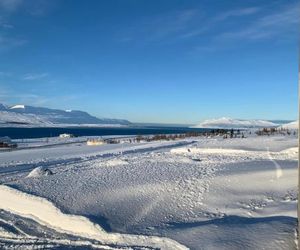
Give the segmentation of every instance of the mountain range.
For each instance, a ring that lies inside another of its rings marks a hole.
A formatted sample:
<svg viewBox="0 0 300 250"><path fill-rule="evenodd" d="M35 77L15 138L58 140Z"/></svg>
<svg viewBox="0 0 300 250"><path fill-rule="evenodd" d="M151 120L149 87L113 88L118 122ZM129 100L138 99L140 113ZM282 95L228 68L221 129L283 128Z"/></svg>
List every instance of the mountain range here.
<svg viewBox="0 0 300 250"><path fill-rule="evenodd" d="M276 127L280 125L277 123L265 120L248 120L234 119L226 117L222 117L222 118L206 120L199 124L191 127L196 128L212 128L235 129L260 128L267 127Z"/></svg>
<svg viewBox="0 0 300 250"><path fill-rule="evenodd" d="M116 126L120 125L122 126L132 124L127 120L121 119L99 118L93 116L86 112L77 110L66 110L54 109L42 107L38 107L23 105L8 106L0 103L0 126L37 126L35 127L44 126L75 125L81 126L85 125L92 126Z"/></svg>

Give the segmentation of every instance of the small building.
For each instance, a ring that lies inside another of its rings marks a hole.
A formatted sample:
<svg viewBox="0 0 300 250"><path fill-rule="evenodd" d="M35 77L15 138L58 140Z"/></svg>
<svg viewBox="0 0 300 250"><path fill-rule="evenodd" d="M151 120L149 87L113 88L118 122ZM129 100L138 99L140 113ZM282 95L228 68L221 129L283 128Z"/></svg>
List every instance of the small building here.
<svg viewBox="0 0 300 250"><path fill-rule="evenodd" d="M74 136L74 135L66 133L62 133L64 134L60 134L59 137L60 138L66 139L67 138L73 138Z"/></svg>
<svg viewBox="0 0 300 250"><path fill-rule="evenodd" d="M104 140L105 143L110 144L116 144L120 143L120 141L116 139L108 139Z"/></svg>
<svg viewBox="0 0 300 250"><path fill-rule="evenodd" d="M6 137L0 137L0 148L16 148L17 146L17 144L13 142L12 141L9 137L5 136Z"/></svg>
<svg viewBox="0 0 300 250"><path fill-rule="evenodd" d="M93 139L88 139L87 141L87 145L89 146L93 146L102 145L106 143L103 139L95 138L91 138Z"/></svg>

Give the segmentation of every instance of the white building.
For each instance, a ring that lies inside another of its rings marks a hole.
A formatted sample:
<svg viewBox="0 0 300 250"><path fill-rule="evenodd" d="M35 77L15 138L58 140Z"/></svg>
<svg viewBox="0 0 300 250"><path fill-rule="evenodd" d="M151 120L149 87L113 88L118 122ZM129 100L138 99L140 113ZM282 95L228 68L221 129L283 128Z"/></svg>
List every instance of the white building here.
<svg viewBox="0 0 300 250"><path fill-rule="evenodd" d="M90 146L94 146L101 145L105 144L105 141L102 139L97 139L99 138L95 139L88 139L87 141L87 145Z"/></svg>
<svg viewBox="0 0 300 250"><path fill-rule="evenodd" d="M75 137L71 134L63 133L64 134L60 134L59 137L60 138L70 138Z"/></svg>

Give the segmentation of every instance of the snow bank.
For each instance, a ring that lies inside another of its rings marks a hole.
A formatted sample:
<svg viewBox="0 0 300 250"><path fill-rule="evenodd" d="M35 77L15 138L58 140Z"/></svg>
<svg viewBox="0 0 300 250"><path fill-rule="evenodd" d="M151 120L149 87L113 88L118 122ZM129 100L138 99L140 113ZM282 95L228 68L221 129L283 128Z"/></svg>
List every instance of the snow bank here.
<svg viewBox="0 0 300 250"><path fill-rule="evenodd" d="M215 154L226 154L224 155L231 154L241 154L246 153L249 151L235 149L231 149L215 148L191 148L184 147L180 148L176 148L171 150L170 152L176 154L180 154L191 153L195 154L196 153Z"/></svg>
<svg viewBox="0 0 300 250"><path fill-rule="evenodd" d="M27 194L12 188L4 185L0 185L0 208L33 220L43 225L54 229L59 232L66 233L99 241L106 244L112 244L128 246L152 247L162 249L172 249L176 250L187 249L186 247L173 240L167 238L161 237L137 235L132 235L113 233L106 233L100 226L93 223L83 216L64 214L50 202L43 198L42 198Z"/></svg>
<svg viewBox="0 0 300 250"><path fill-rule="evenodd" d="M280 151L282 153L287 154L292 157L293 156L297 155L298 153L298 147L294 147L290 148Z"/></svg>
<svg viewBox="0 0 300 250"><path fill-rule="evenodd" d="M271 127L275 127L279 125L272 122L264 120L245 120L233 119L225 117L224 117L216 119L207 120L197 125L191 127L196 128L218 128L223 129L221 128L228 129L232 129L230 128L239 129L252 128Z"/></svg>
<svg viewBox="0 0 300 250"><path fill-rule="evenodd" d="M38 168L34 168L27 176L28 177L39 177L44 176L53 175L52 171L46 168L42 167L36 167Z"/></svg>

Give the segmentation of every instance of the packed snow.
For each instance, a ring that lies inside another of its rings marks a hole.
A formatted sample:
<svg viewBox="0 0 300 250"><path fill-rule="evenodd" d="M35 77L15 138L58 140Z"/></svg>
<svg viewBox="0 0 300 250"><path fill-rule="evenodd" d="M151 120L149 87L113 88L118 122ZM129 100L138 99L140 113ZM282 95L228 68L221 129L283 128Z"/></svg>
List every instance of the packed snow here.
<svg viewBox="0 0 300 250"><path fill-rule="evenodd" d="M158 141L138 143L109 144L91 147L80 141L66 145L60 144L47 148L38 146L0 153L0 247L4 249L16 248L31 249L35 246L42 248L119 249L287 249L296 249L295 236L297 221L297 181L298 143L297 134L279 134L267 136L258 136L253 133L245 132L245 138L223 139L222 135L209 138L204 136L172 141ZM44 174L46 170L51 171L51 175Z"/></svg>
<svg viewBox="0 0 300 250"><path fill-rule="evenodd" d="M191 127L198 128L205 128L226 129L238 129L253 128L274 127L278 126L279 125L272 122L263 120L243 120L235 119L224 117L216 119L206 120L199 124Z"/></svg>

